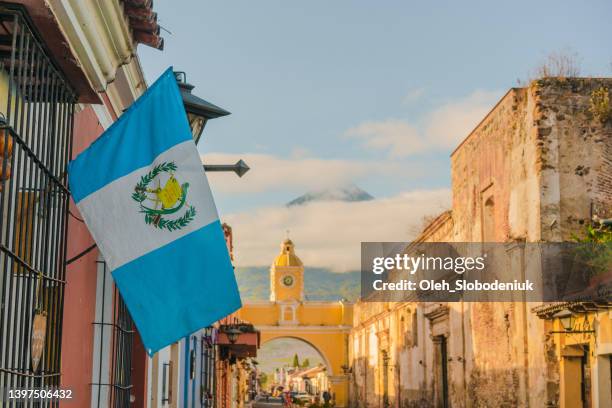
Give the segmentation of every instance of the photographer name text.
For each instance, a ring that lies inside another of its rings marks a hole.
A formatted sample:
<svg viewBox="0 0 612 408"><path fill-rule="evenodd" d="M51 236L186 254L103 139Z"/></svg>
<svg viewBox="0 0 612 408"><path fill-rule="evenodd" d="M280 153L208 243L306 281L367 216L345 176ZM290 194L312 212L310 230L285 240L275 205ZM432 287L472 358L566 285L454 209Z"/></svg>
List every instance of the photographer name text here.
<svg viewBox="0 0 612 408"><path fill-rule="evenodd" d="M502 282L498 280L491 282L456 280L449 282L445 280L421 280L417 282L408 280L402 280L395 282L386 282L382 280L373 280L373 290L378 291L446 291L451 293L469 291L534 291L534 283L528 280L522 282L515 280L511 282Z"/></svg>

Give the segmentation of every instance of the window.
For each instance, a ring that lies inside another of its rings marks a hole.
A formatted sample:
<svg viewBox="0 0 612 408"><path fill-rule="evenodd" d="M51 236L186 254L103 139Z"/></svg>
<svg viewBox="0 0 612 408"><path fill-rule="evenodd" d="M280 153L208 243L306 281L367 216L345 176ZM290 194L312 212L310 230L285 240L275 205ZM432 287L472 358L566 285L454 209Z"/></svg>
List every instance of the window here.
<svg viewBox="0 0 612 408"><path fill-rule="evenodd" d="M111 276L104 261L98 261L98 279L96 299L96 320L94 324L94 357L92 389L92 407L129 407L132 388L131 380L132 356L135 329L133 321L119 292L113 284Z"/></svg>
<svg viewBox="0 0 612 408"><path fill-rule="evenodd" d="M296 316L295 314L296 310L295 305L282 305L281 308L281 323L285 323L292 324L296 322Z"/></svg>
<svg viewBox="0 0 612 408"><path fill-rule="evenodd" d="M200 388L201 392L200 397L201 406L207 408L212 408L214 401L214 397L216 393L215 388L216 347L213 340L214 331L214 327L208 327L204 329L204 333L201 339L201 362L200 366L201 370L200 381L201 381Z"/></svg>
<svg viewBox="0 0 612 408"><path fill-rule="evenodd" d="M494 200L492 196L490 196L483 202L482 229L482 242L488 243L492 242L496 242L495 209Z"/></svg>
<svg viewBox="0 0 612 408"><path fill-rule="evenodd" d="M37 34L29 27L27 18L20 9L5 5L0 8L0 292L2 306L0 314L0 387L34 388L60 385L60 370L63 299L65 280L65 261L68 191L65 171L71 152L73 112L76 95L47 56Z"/></svg>

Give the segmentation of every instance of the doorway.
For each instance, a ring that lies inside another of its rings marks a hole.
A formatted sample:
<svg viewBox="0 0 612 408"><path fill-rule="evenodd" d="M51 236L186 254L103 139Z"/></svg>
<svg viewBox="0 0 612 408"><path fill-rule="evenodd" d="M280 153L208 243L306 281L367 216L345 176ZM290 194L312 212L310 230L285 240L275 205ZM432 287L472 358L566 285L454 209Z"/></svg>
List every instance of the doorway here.
<svg viewBox="0 0 612 408"><path fill-rule="evenodd" d="M435 404L436 408L449 408L448 385L448 359L447 340L446 336L441 335L434 337L435 355L434 389L435 397Z"/></svg>
<svg viewBox="0 0 612 408"><path fill-rule="evenodd" d="M581 396L582 408L592 408L591 395L591 371L589 353L589 348L586 344L583 348L583 354L581 357Z"/></svg>

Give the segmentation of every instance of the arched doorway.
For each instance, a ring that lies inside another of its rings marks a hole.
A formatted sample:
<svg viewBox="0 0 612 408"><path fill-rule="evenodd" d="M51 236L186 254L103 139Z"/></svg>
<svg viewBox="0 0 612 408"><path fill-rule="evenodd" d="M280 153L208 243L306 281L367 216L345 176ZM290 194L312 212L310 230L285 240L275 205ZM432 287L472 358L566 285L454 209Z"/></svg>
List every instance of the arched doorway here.
<svg viewBox="0 0 612 408"><path fill-rule="evenodd" d="M245 302L236 315L242 320L253 324L260 334L260 344L264 345L272 340L291 338L300 340L308 344L318 351L323 361L329 389L335 397L335 405L339 408L347 407L348 401L348 381L351 370L348 364L348 338L352 325L353 304L345 300L331 301L306 300L304 289L304 266L295 252L293 242L287 238L281 245L281 251L272 264L270 270L270 301L257 300Z"/></svg>
<svg viewBox="0 0 612 408"><path fill-rule="evenodd" d="M262 389L272 393L276 393L281 390L297 393L305 398L309 398L313 401L321 398L323 392L330 389L329 378L332 372L329 360L314 344L302 338L295 336L284 336L265 340L258 351L258 367Z"/></svg>

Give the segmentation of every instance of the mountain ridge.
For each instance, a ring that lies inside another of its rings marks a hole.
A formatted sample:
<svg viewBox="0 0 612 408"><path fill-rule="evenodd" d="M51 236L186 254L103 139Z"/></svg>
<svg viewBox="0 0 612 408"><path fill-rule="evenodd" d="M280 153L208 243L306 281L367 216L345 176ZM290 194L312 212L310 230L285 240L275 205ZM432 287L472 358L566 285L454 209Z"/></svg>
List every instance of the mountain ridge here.
<svg viewBox="0 0 612 408"><path fill-rule="evenodd" d="M356 271L341 273L333 272L325 268L311 268L307 267L304 272L305 286L304 292L307 300L336 301L343 299L355 301L359 298L360 292L360 271ZM236 267L235 272L241 297L245 301L253 301L268 300L270 288L269 279L269 267L259 266L253 267Z"/></svg>
<svg viewBox="0 0 612 408"><path fill-rule="evenodd" d="M331 201L354 202L369 201L374 199L374 197L354 184L349 184L341 186L308 192L288 202L285 206L289 207L309 204L312 202Z"/></svg>

